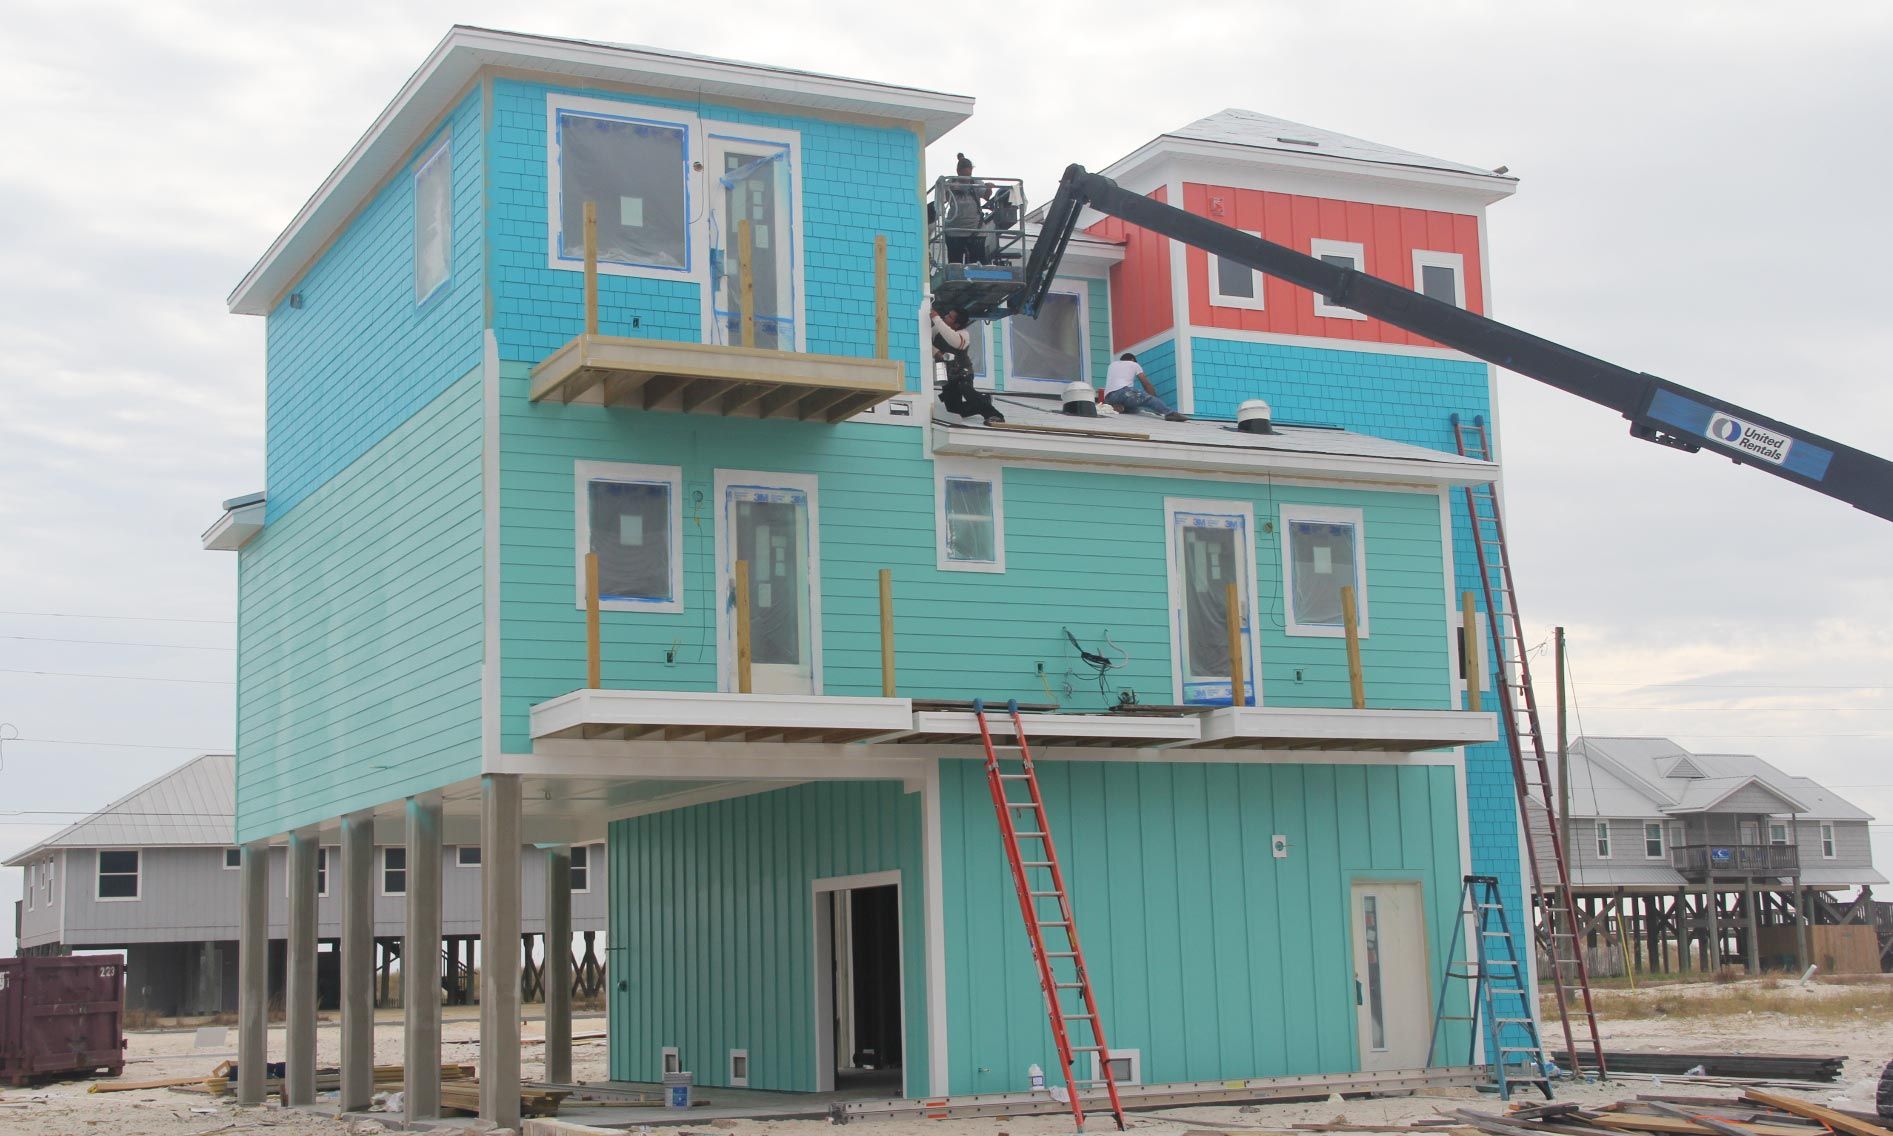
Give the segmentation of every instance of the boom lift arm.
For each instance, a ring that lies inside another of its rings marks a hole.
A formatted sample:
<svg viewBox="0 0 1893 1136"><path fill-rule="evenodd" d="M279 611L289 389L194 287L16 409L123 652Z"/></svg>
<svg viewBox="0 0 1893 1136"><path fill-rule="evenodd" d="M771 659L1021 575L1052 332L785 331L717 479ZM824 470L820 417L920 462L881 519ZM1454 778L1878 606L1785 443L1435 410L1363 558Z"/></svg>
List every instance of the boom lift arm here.
<svg viewBox="0 0 1893 1136"><path fill-rule="evenodd" d="M1006 302L1010 314L1037 315L1083 210L1088 207L1327 297L1329 301L1617 411L1630 421L1632 436L1692 453L1707 447L1737 463L1749 465L1893 521L1893 462L1647 373L1635 372L1358 271L1344 268L1124 189L1113 180L1075 165L1067 167L1027 262L1023 287Z"/></svg>

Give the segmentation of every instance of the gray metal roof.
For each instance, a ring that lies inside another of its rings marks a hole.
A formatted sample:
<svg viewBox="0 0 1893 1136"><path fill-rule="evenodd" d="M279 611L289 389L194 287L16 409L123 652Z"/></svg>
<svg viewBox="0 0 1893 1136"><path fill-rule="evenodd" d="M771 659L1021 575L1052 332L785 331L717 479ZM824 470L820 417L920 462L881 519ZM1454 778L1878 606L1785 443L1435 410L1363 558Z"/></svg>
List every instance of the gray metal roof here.
<svg viewBox="0 0 1893 1136"><path fill-rule="evenodd" d="M5 861L9 867L27 863L40 853L55 848L183 846L228 846L234 838L234 757L229 753L204 754L136 789L94 813Z"/></svg>
<svg viewBox="0 0 1893 1136"><path fill-rule="evenodd" d="M1657 737L1584 737L1570 742L1572 805L1574 815L1597 817L1650 817L1700 810L1752 780L1783 800L1783 810L1810 820L1872 820L1870 815L1811 779L1789 774L1754 754L1692 754L1669 739Z"/></svg>
<svg viewBox="0 0 1893 1136"><path fill-rule="evenodd" d="M1494 173L1492 169L1458 163L1239 108L1227 108L1168 133L1170 137L1222 143L1290 153L1320 155L1376 163L1438 170L1487 178L1496 182L1515 183L1515 178Z"/></svg>

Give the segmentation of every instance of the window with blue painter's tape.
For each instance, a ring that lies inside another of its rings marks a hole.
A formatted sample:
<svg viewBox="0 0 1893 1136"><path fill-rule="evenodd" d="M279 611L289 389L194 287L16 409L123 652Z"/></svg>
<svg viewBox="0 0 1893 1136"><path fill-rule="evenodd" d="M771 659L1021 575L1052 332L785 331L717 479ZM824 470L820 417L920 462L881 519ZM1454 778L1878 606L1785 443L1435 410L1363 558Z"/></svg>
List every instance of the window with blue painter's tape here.
<svg viewBox="0 0 1893 1136"><path fill-rule="evenodd" d="M1343 588L1353 589L1359 636L1368 637L1368 607L1364 582L1366 558L1363 515L1360 509L1288 505L1282 506L1284 577L1286 581L1285 634L1301 636L1344 636Z"/></svg>
<svg viewBox="0 0 1893 1136"><path fill-rule="evenodd" d="M596 204L599 263L687 274L691 268L689 183L689 129L683 124L557 108L551 166L557 178L557 256L564 261L583 261L583 207L588 200Z"/></svg>
<svg viewBox="0 0 1893 1136"><path fill-rule="evenodd" d="M1008 389L1031 389L1036 385L1058 388L1075 381L1089 381L1086 353L1088 329L1083 297L1078 291L1062 290L1048 291L1037 315L1029 320L1019 315L1005 321L1008 331L1008 372L1005 380Z"/></svg>
<svg viewBox="0 0 1893 1136"><path fill-rule="evenodd" d="M452 214L452 178L451 141L448 137L418 164L414 176L414 290L417 304L424 303L448 284L451 274Z"/></svg>
<svg viewBox="0 0 1893 1136"><path fill-rule="evenodd" d="M682 548L681 515L676 505L681 489L680 468L617 463L577 462L578 606L587 607L589 583L584 560L588 553L597 558L599 603L602 609L651 612L678 612L682 610Z"/></svg>

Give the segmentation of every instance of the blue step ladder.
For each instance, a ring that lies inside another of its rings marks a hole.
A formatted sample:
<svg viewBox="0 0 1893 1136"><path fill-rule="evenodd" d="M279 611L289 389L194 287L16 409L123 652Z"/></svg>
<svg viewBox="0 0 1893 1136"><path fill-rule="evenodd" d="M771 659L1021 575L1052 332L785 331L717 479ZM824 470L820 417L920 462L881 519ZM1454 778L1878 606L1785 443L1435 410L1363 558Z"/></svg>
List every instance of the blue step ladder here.
<svg viewBox="0 0 1893 1136"><path fill-rule="evenodd" d="M1501 898L1499 882L1496 876L1470 875L1464 877L1460 918L1455 920L1452 944L1446 954L1445 979L1469 981L1472 985L1466 1015L1445 1014L1449 981L1441 981L1426 1065L1431 1068L1445 1021L1469 1022L1467 1065L1472 1065L1483 1032L1487 1033L1490 1061L1500 1098L1509 1102L1514 1086L1535 1085L1551 1100L1553 1092L1524 968ZM1474 929L1471 957L1455 969L1469 921Z"/></svg>

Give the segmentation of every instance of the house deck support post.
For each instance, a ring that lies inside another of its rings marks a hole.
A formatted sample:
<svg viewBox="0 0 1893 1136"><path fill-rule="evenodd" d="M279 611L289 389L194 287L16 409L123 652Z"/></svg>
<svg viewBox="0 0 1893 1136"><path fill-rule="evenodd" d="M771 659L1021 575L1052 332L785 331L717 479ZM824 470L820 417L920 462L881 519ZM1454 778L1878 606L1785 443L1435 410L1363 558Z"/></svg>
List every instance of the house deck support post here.
<svg viewBox="0 0 1893 1136"><path fill-rule="evenodd" d="M546 919L544 986L545 1081L557 1084L571 1083L572 1077L572 925L571 854L569 846L561 845L547 850Z"/></svg>
<svg viewBox="0 0 1893 1136"><path fill-rule="evenodd" d="M1674 896L1674 921L1676 932L1678 955L1678 971L1683 974L1691 973L1691 953L1693 945L1693 920L1688 909L1688 899L1686 890L1679 888Z"/></svg>
<svg viewBox="0 0 1893 1136"><path fill-rule="evenodd" d="M1746 921L1746 931L1745 956L1747 973L1755 975L1761 972L1759 929L1759 894L1756 889L1754 878L1750 876L1744 883L1744 894Z"/></svg>
<svg viewBox="0 0 1893 1136"><path fill-rule="evenodd" d="M1812 961L1810 937L1810 920L1811 914L1807 900L1810 892L1801 886L1801 882L1798 877L1793 880L1793 899L1797 936L1797 961L1799 970L1805 971Z"/></svg>
<svg viewBox="0 0 1893 1136"><path fill-rule="evenodd" d="M1364 678L1361 658L1357 607L1355 589L1350 585L1345 585L1340 590L1352 706L1356 709L1365 709ZM1232 637L1239 635L1239 630L1232 630Z"/></svg>
<svg viewBox="0 0 1893 1136"><path fill-rule="evenodd" d="M344 816L341 823L341 923L340 966L341 1056L338 1106L342 1112L365 1111L372 1102L374 1031L373 1002L374 959L372 869L374 819L372 812L356 812Z"/></svg>
<svg viewBox="0 0 1893 1136"><path fill-rule="evenodd" d="M262 841L242 846L240 864L241 895L238 968L239 1005L238 1024L238 1103L247 1106L262 1105L265 1095L267 1053L268 947L268 870L269 846Z"/></svg>
<svg viewBox="0 0 1893 1136"><path fill-rule="evenodd" d="M517 774L484 774L481 783L482 884L483 888L481 951L481 1045L479 1055L480 1117L498 1128L518 1129L521 1105L518 954L521 937L521 780Z"/></svg>
<svg viewBox="0 0 1893 1136"><path fill-rule="evenodd" d="M442 813L438 797L412 797L407 799L405 936L400 951L404 1016L404 1078L405 1120L435 1120L440 1114L441 1010L440 1006Z"/></svg>
<svg viewBox="0 0 1893 1136"><path fill-rule="evenodd" d="M306 1106L314 1103L316 1028L316 974L317 928L316 922L318 833L307 830L290 833L287 860L288 892L284 1106Z"/></svg>
<svg viewBox="0 0 1893 1136"><path fill-rule="evenodd" d="M1704 893L1707 923L1707 955L1704 965L1705 971L1712 975L1719 971L1723 964L1723 950L1720 904L1720 897L1714 881L1711 876L1705 884Z"/></svg>

